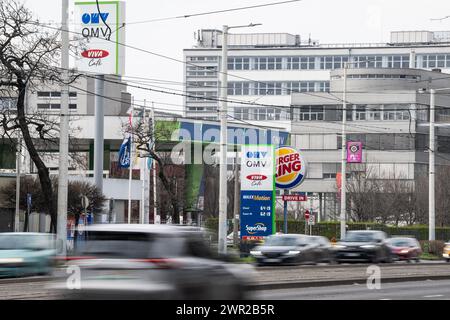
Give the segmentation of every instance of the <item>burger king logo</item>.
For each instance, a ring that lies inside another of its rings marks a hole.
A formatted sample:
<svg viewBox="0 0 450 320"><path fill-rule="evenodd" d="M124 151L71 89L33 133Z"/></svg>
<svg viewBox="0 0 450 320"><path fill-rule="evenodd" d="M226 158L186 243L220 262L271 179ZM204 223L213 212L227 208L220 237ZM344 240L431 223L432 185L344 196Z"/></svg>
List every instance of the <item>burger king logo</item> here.
<svg viewBox="0 0 450 320"><path fill-rule="evenodd" d="M295 187L302 183L306 175L306 163L299 151L291 147L284 146L279 148L275 150L276 160L276 187L282 189L290 189Z"/></svg>

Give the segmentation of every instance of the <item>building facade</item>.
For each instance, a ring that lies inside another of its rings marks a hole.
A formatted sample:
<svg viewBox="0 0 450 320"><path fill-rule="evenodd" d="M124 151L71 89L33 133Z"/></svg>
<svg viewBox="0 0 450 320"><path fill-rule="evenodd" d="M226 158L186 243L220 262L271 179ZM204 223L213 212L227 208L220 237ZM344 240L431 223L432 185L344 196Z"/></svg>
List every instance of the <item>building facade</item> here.
<svg viewBox="0 0 450 320"><path fill-rule="evenodd" d="M289 113L282 109L273 106L289 106L291 93L303 92L305 95L330 91L330 71L342 68L345 62L356 68L379 68L383 69L414 68L429 70L439 68L443 72L450 72L450 32L403 31L391 33L390 43L344 44L321 44L313 40L301 41L300 36L283 33L269 34L229 34L228 67L228 105L230 118L235 118L246 121L267 121L271 123L278 123L291 120ZM192 48L183 50L185 63L184 76L186 97L184 102L185 116L206 119L217 119L217 113L220 82L220 64L222 35L220 30L199 30L196 45Z"/></svg>

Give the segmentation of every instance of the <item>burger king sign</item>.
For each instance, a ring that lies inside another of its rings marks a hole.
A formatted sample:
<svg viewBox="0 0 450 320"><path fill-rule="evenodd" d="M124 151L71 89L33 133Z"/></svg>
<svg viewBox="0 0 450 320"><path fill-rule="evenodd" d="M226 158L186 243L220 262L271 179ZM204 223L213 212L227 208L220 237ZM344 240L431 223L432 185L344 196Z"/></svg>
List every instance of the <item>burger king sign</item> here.
<svg viewBox="0 0 450 320"><path fill-rule="evenodd" d="M306 175L306 162L302 156L299 151L294 148L288 146L278 147L275 152L276 160L276 187L280 189L291 189L297 186L302 183Z"/></svg>

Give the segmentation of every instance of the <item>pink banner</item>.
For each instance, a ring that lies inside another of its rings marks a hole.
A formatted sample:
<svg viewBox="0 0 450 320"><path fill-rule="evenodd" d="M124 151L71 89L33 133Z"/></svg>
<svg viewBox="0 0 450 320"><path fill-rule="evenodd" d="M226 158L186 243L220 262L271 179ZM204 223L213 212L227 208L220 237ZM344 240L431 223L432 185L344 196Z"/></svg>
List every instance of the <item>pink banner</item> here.
<svg viewBox="0 0 450 320"><path fill-rule="evenodd" d="M350 141L348 142L347 143L347 163L361 163L362 161L362 142L358 142Z"/></svg>

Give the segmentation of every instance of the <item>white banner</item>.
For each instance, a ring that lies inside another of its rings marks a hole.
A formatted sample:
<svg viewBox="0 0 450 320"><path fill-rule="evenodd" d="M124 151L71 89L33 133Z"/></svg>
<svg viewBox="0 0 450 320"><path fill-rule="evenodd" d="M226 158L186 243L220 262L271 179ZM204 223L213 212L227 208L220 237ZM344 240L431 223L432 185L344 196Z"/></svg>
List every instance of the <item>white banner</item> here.
<svg viewBox="0 0 450 320"><path fill-rule="evenodd" d="M75 24L77 28L78 37L84 38L79 42L79 46L75 61L76 67L79 71L89 72L96 74L110 74L121 75L124 73L125 49L121 44L125 44L125 31L123 26L125 22L125 3L122 1L99 1L99 9L96 2L75 2Z"/></svg>

